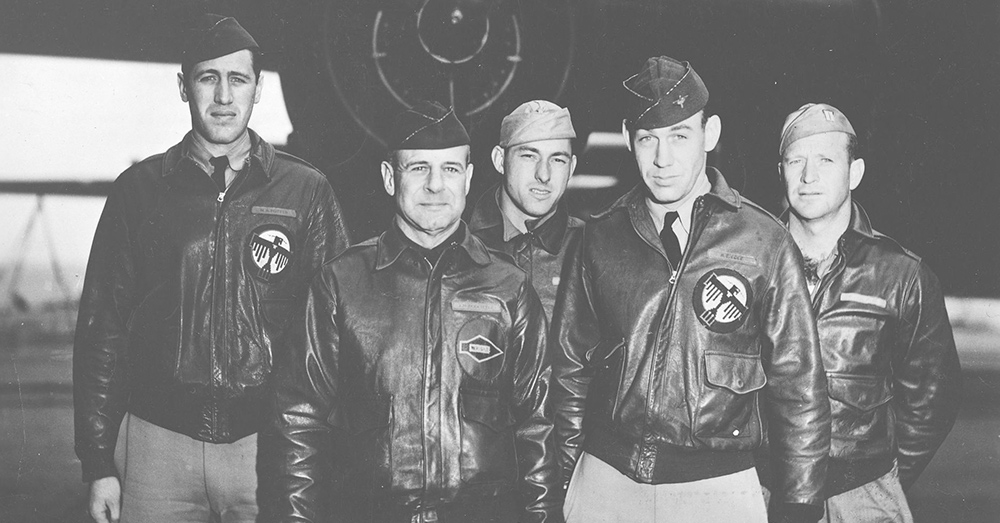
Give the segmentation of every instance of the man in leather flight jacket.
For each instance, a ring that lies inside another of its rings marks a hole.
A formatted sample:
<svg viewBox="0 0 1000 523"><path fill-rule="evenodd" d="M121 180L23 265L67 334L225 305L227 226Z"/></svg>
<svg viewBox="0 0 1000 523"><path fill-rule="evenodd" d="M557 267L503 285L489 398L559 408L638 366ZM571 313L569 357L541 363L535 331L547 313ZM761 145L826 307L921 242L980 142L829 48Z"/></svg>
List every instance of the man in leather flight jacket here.
<svg viewBox="0 0 1000 523"><path fill-rule="evenodd" d="M437 522L560 522L558 478L548 408L550 368L546 355L546 324L542 307L524 272L502 253L487 248L460 220L472 175L467 133L453 112L435 103L422 103L398 116L393 129L393 151L382 165L383 186L398 204L394 223L382 235L353 246L327 266L315 280L288 344L290 358L282 361L275 382L274 419L259 453L264 521Z"/></svg>
<svg viewBox="0 0 1000 523"><path fill-rule="evenodd" d="M566 253L572 250L579 240L583 221L570 215L561 201L578 160L572 151L572 139L576 137L568 110L545 100L533 100L521 105L505 117L501 125L500 142L493 150L492 158L494 166L503 179L496 187L485 192L476 204L469 222L469 228L489 246L509 254L518 266L528 274L545 310L547 318L551 318Z"/></svg>
<svg viewBox="0 0 1000 523"><path fill-rule="evenodd" d="M605 521L676 522L730 521L763 522L768 518L751 456L767 433L775 456L777 520L814 522L822 516L822 491L829 441L829 407L817 336L799 256L788 233L775 218L731 189L717 170L705 167L706 154L716 145L721 131L720 117L704 112L709 92L689 64L661 57L649 59L641 71L623 83L632 95L626 135L644 181L586 224L580 247L567 266L565 288L557 300L554 316L553 404L556 412L556 438L565 480L570 480L564 510L567 522Z"/></svg>
<svg viewBox="0 0 1000 523"><path fill-rule="evenodd" d="M959 360L938 279L920 258L871 228L868 217L851 195L864 176L865 163L857 154L857 137L849 121L838 109L826 104L807 104L786 117L779 149L780 169L790 207L785 217L793 238L802 251L816 316L829 388L832 422L831 454L827 484L826 521L860 523L913 520L903 491L911 487L955 424L961 381Z"/></svg>
<svg viewBox="0 0 1000 523"><path fill-rule="evenodd" d="M227 521L254 521L256 514L255 435L263 424L264 392L278 348L275 344L294 299L302 299L311 277L323 263L348 246L347 233L331 187L321 172L298 159L277 151L246 126L261 89L256 42L233 18L205 14L191 33L178 81L182 100L189 103L193 128L179 144L126 170L114 183L96 231L82 295L74 351L75 448L83 466L83 480L91 483L90 513L96 521L208 521L221 512Z"/></svg>

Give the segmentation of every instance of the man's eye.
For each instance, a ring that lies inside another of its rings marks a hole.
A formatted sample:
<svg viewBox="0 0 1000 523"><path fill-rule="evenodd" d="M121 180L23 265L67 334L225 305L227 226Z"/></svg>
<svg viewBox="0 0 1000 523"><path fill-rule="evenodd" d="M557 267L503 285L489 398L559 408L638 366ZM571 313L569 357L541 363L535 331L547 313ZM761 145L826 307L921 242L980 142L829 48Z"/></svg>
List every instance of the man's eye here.
<svg viewBox="0 0 1000 523"><path fill-rule="evenodd" d="M214 75L206 75L198 78L198 82L203 83L205 83L214 82L216 78Z"/></svg>
<svg viewBox="0 0 1000 523"><path fill-rule="evenodd" d="M687 140L689 136L681 134L677 134L679 135L674 135L673 134L672 139L676 141L680 141Z"/></svg>
<svg viewBox="0 0 1000 523"><path fill-rule="evenodd" d="M637 138L637 142L642 143L650 141L652 137L648 135L644 135Z"/></svg>
<svg viewBox="0 0 1000 523"><path fill-rule="evenodd" d="M451 166L447 166L444 170L448 173L450 174L454 174L460 172L460 171L457 167Z"/></svg>
<svg viewBox="0 0 1000 523"><path fill-rule="evenodd" d="M798 165L802 161L799 159L787 159L789 160L785 160L785 164L790 166L794 165Z"/></svg>
<svg viewBox="0 0 1000 523"><path fill-rule="evenodd" d="M231 82L239 84L243 84L248 83L246 79L242 77L231 77L230 80Z"/></svg>
<svg viewBox="0 0 1000 523"><path fill-rule="evenodd" d="M554 162L560 164L566 164L568 163L567 159L566 159L562 157L557 157L553 159Z"/></svg>

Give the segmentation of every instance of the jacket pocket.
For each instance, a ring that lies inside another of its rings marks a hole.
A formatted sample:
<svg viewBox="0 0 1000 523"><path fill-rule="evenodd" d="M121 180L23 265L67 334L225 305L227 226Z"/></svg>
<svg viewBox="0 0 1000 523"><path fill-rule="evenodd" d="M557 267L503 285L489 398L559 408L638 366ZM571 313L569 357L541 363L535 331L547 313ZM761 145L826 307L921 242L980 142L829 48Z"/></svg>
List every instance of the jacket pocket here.
<svg viewBox="0 0 1000 523"><path fill-rule="evenodd" d="M352 463L346 474L366 485L373 484L389 485L392 474L392 436L394 421L393 396L389 394L366 395L359 394L345 397L328 417L328 422L333 428L333 447L346 463Z"/></svg>
<svg viewBox="0 0 1000 523"><path fill-rule="evenodd" d="M272 326L280 330L284 328L289 318L290 310L293 304L293 299L261 299L262 314L265 321Z"/></svg>
<svg viewBox="0 0 1000 523"><path fill-rule="evenodd" d="M889 403L892 398L891 389L887 378L882 376L870 376L834 373L828 373L828 389L831 400L832 432L834 439L840 439L860 441L865 440L875 441L881 439L888 442L890 418Z"/></svg>
<svg viewBox="0 0 1000 523"><path fill-rule="evenodd" d="M499 392L467 387L460 389L461 443L461 476L464 483L513 482L516 476L516 455L514 449L514 427L515 421L508 403L501 398Z"/></svg>
<svg viewBox="0 0 1000 523"><path fill-rule="evenodd" d="M610 423L617 414L620 406L620 395L625 367L626 339L620 339L601 343L587 353L589 370L593 377L587 395L587 413L586 417L602 423Z"/></svg>
<svg viewBox="0 0 1000 523"><path fill-rule="evenodd" d="M762 432L758 393L768 382L759 355L717 352L705 352L705 381L694 426L696 438L705 442L712 448L720 450L746 450L758 445Z"/></svg>

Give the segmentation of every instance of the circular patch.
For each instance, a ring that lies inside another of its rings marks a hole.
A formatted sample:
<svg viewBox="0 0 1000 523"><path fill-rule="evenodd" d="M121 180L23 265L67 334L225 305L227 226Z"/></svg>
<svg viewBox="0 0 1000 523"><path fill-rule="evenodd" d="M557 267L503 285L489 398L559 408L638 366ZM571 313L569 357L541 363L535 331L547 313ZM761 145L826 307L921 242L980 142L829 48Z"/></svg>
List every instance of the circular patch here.
<svg viewBox="0 0 1000 523"><path fill-rule="evenodd" d="M283 273L291 262L294 251L290 233L285 229L276 225L263 225L253 230L249 236L246 248L246 262L249 270L256 278L266 282L273 282Z"/></svg>
<svg viewBox="0 0 1000 523"><path fill-rule="evenodd" d="M698 318L705 327L716 333L731 333L741 326L745 321L752 299L752 292L749 282L744 276L733 270L725 268L716 268L703 275L698 281L695 286L692 298L695 312Z"/></svg>

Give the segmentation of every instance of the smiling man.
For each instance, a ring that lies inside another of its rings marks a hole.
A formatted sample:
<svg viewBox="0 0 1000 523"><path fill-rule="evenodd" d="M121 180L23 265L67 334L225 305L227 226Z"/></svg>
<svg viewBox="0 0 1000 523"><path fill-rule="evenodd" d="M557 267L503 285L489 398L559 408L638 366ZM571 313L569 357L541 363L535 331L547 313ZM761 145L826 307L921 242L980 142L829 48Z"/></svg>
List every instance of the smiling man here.
<svg viewBox="0 0 1000 523"><path fill-rule="evenodd" d="M624 136L632 150L643 181L585 225L578 248L571 254L553 316L554 363L553 398L560 461L568 487L564 510L567 522L649 522L696 523L710 521L767 522L767 515L753 462L753 451L768 437L776 460L775 521L817 521L822 513L822 490L829 439L829 407L817 336L799 256L790 236L776 219L729 187L719 171L706 167L707 153L716 147L721 134L721 119L705 110L709 92L690 64L659 56L648 60L640 72L623 82L628 94Z"/></svg>
<svg viewBox="0 0 1000 523"><path fill-rule="evenodd" d="M832 418L832 430L825 521L835 523L912 522L912 518L904 492L913 485L953 427L958 410L961 377L958 357L939 281L923 261L888 237L872 229L869 218L852 196L865 174L865 162L858 154L858 139L850 122L840 110L827 104L807 104L787 116L780 139L780 171L790 209L785 216L791 235L802 251L828 379Z"/></svg>
<svg viewBox="0 0 1000 523"><path fill-rule="evenodd" d="M247 127L262 88L258 45L234 18L209 14L199 17L185 40L186 48L178 80L181 101L188 103L193 128L179 144L128 169L115 181L96 231L83 292L74 348L74 392L77 454L83 465L83 480L90 483L89 513L98 522L253 522L257 514L255 461L258 431L264 423L263 402L274 359L282 352L276 341L287 322L290 306L303 296L312 275L326 261L347 247L348 239L337 201L324 175L304 162L276 150Z"/></svg>
<svg viewBox="0 0 1000 523"><path fill-rule="evenodd" d="M489 246L509 254L520 268L527 272L548 316L552 313L565 255L578 239L584 222L569 215L561 201L578 160L572 151L572 140L576 137L568 110L546 101L538 100L524 103L503 119L500 142L492 151L493 165L503 178L500 184L486 192L477 203L468 226Z"/></svg>
<svg viewBox="0 0 1000 523"><path fill-rule="evenodd" d="M551 416L547 410L550 369L546 354L546 319L528 277L503 254L489 249L460 220L472 175L468 135L452 109L424 102L400 114L394 123L389 158L380 165L385 191L396 200L397 210L392 226L380 236L354 246L323 269L313 285L288 345L292 355L278 371L273 424L260 452L266 521L347 521L364 523L461 522L548 522L560 520Z"/></svg>

